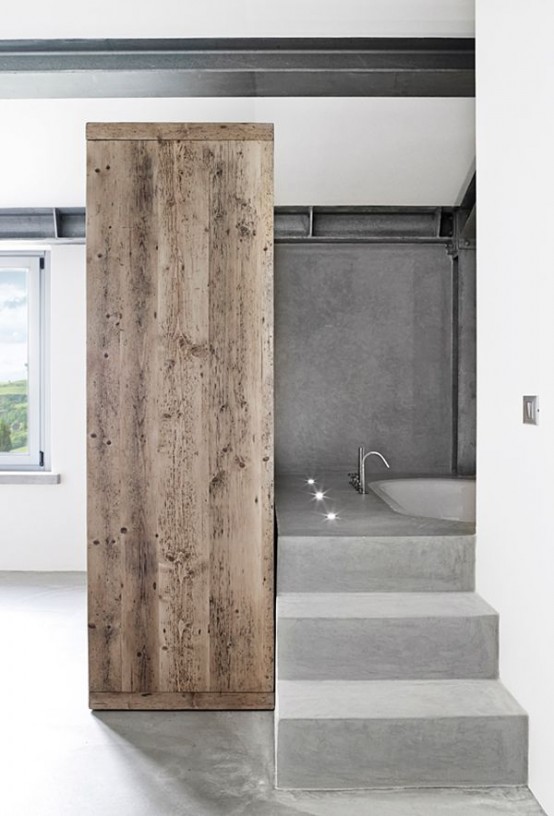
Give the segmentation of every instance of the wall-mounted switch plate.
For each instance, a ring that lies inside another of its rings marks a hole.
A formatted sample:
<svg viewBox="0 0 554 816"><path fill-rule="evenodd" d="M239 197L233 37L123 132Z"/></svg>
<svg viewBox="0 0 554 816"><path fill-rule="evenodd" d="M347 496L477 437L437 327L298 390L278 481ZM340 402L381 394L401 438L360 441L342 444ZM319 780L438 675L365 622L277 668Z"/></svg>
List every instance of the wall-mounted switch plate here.
<svg viewBox="0 0 554 816"><path fill-rule="evenodd" d="M538 397L535 395L523 395L523 423L527 424L538 425Z"/></svg>

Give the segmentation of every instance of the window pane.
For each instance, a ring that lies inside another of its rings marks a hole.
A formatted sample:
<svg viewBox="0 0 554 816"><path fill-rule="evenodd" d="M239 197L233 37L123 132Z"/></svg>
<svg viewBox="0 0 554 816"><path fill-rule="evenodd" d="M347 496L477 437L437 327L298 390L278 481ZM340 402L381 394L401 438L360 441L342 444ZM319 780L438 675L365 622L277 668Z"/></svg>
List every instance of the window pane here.
<svg viewBox="0 0 554 816"><path fill-rule="evenodd" d="M28 274L26 269L5 269L0 269L0 453L24 454L28 452Z"/></svg>

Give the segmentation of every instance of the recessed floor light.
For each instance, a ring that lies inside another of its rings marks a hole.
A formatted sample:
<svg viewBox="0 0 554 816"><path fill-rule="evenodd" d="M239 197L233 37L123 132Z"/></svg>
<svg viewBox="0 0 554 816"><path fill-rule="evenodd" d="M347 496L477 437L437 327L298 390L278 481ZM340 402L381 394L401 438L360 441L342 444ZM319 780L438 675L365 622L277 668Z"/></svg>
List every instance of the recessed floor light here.
<svg viewBox="0 0 554 816"><path fill-rule="evenodd" d="M324 493L321 491L317 491L314 495L315 499L319 501L319 500L323 500L324 496Z"/></svg>
<svg viewBox="0 0 554 816"><path fill-rule="evenodd" d="M337 518L337 514L333 512L330 512L326 514L327 521L328 520L336 520Z"/></svg>

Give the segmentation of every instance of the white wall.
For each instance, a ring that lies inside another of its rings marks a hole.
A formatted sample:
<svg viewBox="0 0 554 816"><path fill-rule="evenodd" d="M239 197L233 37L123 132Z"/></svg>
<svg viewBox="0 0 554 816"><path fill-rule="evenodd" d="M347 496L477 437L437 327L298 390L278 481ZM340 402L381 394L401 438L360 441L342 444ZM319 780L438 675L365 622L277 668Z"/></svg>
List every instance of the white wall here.
<svg viewBox="0 0 554 816"><path fill-rule="evenodd" d="M73 0L29 0L24 3L5 3L2 8L0 38L36 38L115 37L123 38L160 37L199 37L358 36L471 36L473 32L473 0L301 0L275 0L271 2L256 0L158 0L154 3L134 0L97 0L76 6Z"/></svg>
<svg viewBox="0 0 554 816"><path fill-rule="evenodd" d="M354 99L350 98L200 99L173 99L0 100L0 207L85 206L85 122L90 121L263 121L275 122L275 184L277 205L302 204L455 205L474 161L474 101L470 99Z"/></svg>
<svg viewBox="0 0 554 816"><path fill-rule="evenodd" d="M549 234L554 220L554 186L552 90L554 86L554 6L550 0L477 0L478 341L478 590L501 614L501 678L530 714L530 785L548 813L554 813L554 469L551 462L554 449L554 258ZM539 427L523 426L521 401L524 394L539 394L541 410Z"/></svg>
<svg viewBox="0 0 554 816"><path fill-rule="evenodd" d="M86 493L85 468L85 246L65 246L55 247L52 252L51 291L51 427L52 469L61 474L61 483L57 485L3 485L0 489L1 524L0 531L0 570L84 570L86 565L85 499Z"/></svg>

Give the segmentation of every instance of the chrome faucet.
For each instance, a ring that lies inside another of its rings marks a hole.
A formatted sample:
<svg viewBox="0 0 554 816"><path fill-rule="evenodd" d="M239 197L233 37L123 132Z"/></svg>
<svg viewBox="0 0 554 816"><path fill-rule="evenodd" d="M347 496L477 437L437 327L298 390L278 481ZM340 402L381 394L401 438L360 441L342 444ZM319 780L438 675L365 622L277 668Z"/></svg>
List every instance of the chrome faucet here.
<svg viewBox="0 0 554 816"><path fill-rule="evenodd" d="M364 448L362 445L358 450L358 474L349 474L351 484L357 489L359 493L365 494L366 490L365 469L365 463L367 458L373 455L377 456L382 460L386 467L390 469L390 465L384 456L378 451L370 451L366 453Z"/></svg>

